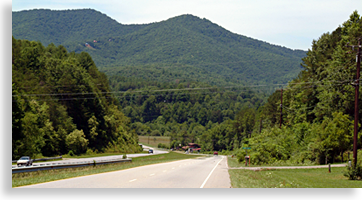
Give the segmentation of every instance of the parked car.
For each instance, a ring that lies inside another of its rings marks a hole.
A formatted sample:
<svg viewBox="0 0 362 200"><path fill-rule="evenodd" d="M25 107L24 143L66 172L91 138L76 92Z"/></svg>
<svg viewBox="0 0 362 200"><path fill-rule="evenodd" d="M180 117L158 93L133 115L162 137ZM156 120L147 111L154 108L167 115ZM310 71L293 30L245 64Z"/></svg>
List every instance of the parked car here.
<svg viewBox="0 0 362 200"><path fill-rule="evenodd" d="M23 166L21 165L31 166L33 164L33 160L28 156L22 156L17 162L17 166Z"/></svg>
<svg viewBox="0 0 362 200"><path fill-rule="evenodd" d="M153 155L153 149L149 149L149 154L151 154L152 153Z"/></svg>
<svg viewBox="0 0 362 200"><path fill-rule="evenodd" d="M217 157L218 154L217 150L216 152L215 150L214 155L216 155Z"/></svg>

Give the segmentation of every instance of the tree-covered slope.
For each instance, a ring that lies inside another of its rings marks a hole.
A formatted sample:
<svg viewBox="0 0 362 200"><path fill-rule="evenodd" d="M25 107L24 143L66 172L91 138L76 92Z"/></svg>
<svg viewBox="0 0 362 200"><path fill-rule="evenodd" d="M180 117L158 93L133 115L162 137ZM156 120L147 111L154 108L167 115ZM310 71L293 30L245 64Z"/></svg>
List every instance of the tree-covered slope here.
<svg viewBox="0 0 362 200"><path fill-rule="evenodd" d="M56 45L88 39L93 39L97 37L107 36L108 37L123 35L137 30L148 25L123 25L105 15L98 11L89 9L54 11L46 9L37 9L33 10L29 10L16 12L12 13L12 33L15 38L39 41L46 46L52 42Z"/></svg>
<svg viewBox="0 0 362 200"><path fill-rule="evenodd" d="M306 52L273 45L247 37L232 33L206 19L201 19L191 15L183 15L160 22L144 25L122 25L102 14L93 10L52 11L48 10L32 10L32 11L13 12L13 36L20 39L38 40L46 44L50 42L63 44L69 51L81 52L85 51L90 54L99 68L109 74L113 74L119 72L139 77L143 75L143 71L156 66L162 68L157 73L164 71L163 67L172 68L181 72L179 77L170 77L174 79L178 78L195 79L203 72L207 71L209 79L216 83L233 83L237 82L252 83L277 83L286 82L294 78L301 71L300 63ZM26 22L35 17L32 24ZM134 70L133 66L140 70ZM182 69L188 68L187 72ZM85 46L86 42L90 46Z"/></svg>
<svg viewBox="0 0 362 200"><path fill-rule="evenodd" d="M110 95L110 90L107 78L104 73L99 72L89 54L83 52L79 54L69 53L64 47L51 45L45 47L38 42L23 40L17 40L12 37L12 95L12 158L16 159L24 155L35 156L40 154L47 156L65 154L71 151L77 155L89 151L103 152L109 150L123 152L140 152L137 135L129 131L129 120L117 107L117 103Z"/></svg>

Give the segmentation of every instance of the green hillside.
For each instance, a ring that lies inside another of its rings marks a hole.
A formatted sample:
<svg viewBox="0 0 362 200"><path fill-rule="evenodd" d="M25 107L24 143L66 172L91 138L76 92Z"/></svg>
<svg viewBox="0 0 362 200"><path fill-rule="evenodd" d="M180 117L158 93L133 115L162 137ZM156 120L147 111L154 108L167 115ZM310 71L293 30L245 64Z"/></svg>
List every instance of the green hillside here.
<svg viewBox="0 0 362 200"><path fill-rule="evenodd" d="M17 12L13 12L12 19L12 33L15 38L39 41L45 46L51 43L58 45L70 42L74 42L86 39L91 39L104 36L108 37L124 35L130 33L148 25L123 25L105 15L98 11L88 9L72 10L54 11L42 9L36 9L34 10L29 10Z"/></svg>
<svg viewBox="0 0 362 200"><path fill-rule="evenodd" d="M117 108L118 102L109 96L110 90L108 80L104 73L98 71L92 59L88 54L83 52L79 54L68 53L64 47L56 47L52 44L45 47L38 42L23 40L16 40L13 36L12 41L12 141L12 158L17 159L24 155L28 155L32 157L40 155L49 156L71 153L80 154L87 152L105 152L109 151L128 152L140 152L137 135L131 132L129 128L129 119Z"/></svg>
<svg viewBox="0 0 362 200"><path fill-rule="evenodd" d="M122 25L103 14L93 10L86 9L82 10L52 11L48 10L36 10L13 12L13 34L15 38L34 40L47 44L51 43L64 45L69 51L81 52L86 51L91 55L99 69L109 75L118 75L128 77L140 77L160 81L167 81L179 79L204 82L213 85L225 85L245 83L249 84L264 83L285 83L293 79L300 71L301 58L307 55L305 51L295 50L273 45L247 37L232 33L206 19L202 19L191 15L184 15L172 18L161 22L143 25ZM166 79L162 79L152 74L167 74ZM85 46L86 42L90 46ZM150 71L154 73L145 73Z"/></svg>

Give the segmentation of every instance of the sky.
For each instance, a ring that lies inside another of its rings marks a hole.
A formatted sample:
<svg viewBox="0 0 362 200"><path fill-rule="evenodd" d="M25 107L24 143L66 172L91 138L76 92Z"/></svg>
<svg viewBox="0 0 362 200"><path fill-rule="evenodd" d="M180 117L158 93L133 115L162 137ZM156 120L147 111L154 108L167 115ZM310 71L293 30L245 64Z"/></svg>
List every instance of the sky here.
<svg viewBox="0 0 362 200"><path fill-rule="evenodd" d="M211 21L234 33L260 40L273 44L287 47L293 49L297 49L308 50L311 46L313 39L316 40L324 33L331 32L348 20L353 11L356 10L361 14L362 8L362 4L361 0L251 0L143 0L31 0L12 0L12 11L17 11L41 8L56 10L89 8L97 10L123 24L142 24L162 21L177 16L184 14L191 14Z"/></svg>

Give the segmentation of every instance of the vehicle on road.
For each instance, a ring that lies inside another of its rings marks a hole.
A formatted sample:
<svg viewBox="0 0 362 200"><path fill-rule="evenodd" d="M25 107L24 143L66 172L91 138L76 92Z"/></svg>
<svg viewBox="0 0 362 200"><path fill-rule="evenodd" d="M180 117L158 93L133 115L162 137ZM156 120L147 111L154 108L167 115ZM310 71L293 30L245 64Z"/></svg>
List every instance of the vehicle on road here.
<svg viewBox="0 0 362 200"><path fill-rule="evenodd" d="M28 156L23 156L17 161L17 165L18 167L23 165L27 166L31 166L33 164L33 160Z"/></svg>
<svg viewBox="0 0 362 200"><path fill-rule="evenodd" d="M217 157L218 154L217 150L216 152L215 150L214 155L216 155Z"/></svg>
<svg viewBox="0 0 362 200"><path fill-rule="evenodd" d="M149 149L149 154L151 154L152 153L153 155L153 149Z"/></svg>

